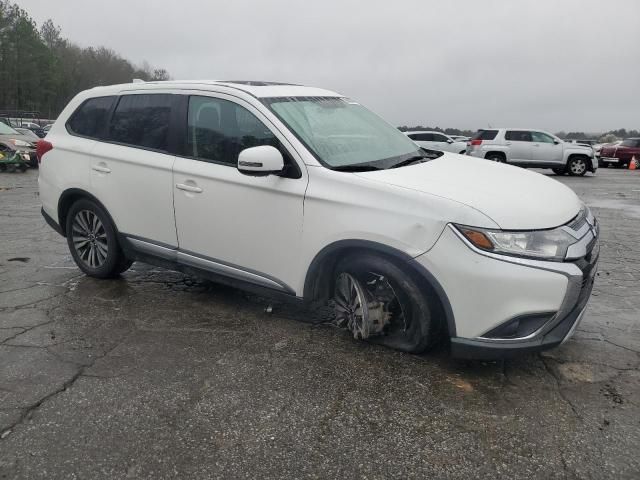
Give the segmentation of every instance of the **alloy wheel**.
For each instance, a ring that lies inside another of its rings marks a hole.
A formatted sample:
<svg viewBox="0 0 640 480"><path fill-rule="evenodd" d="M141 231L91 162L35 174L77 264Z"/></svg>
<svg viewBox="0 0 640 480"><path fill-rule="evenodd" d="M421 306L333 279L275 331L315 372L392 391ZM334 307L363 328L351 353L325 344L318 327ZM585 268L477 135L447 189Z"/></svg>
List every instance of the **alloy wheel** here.
<svg viewBox="0 0 640 480"><path fill-rule="evenodd" d="M576 159L571 162L570 169L571 173L575 175L582 175L585 171L587 167L585 161L582 159Z"/></svg>
<svg viewBox="0 0 640 480"><path fill-rule="evenodd" d="M95 269L100 267L105 263L108 253L108 245L106 232L102 223L96 214L89 210L79 210L75 216L72 225L72 238L74 247L81 261L91 268Z"/></svg>

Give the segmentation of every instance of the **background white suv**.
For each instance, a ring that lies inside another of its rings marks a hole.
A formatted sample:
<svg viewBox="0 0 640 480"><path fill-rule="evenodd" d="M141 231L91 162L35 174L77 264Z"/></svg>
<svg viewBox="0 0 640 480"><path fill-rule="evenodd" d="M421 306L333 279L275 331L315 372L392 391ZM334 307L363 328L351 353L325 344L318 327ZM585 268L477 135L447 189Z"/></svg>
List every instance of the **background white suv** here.
<svg viewBox="0 0 640 480"><path fill-rule="evenodd" d="M466 141L457 141L447 135L440 132L432 131L408 131L404 133L421 147L438 151L444 151L461 154L465 153L467 146Z"/></svg>
<svg viewBox="0 0 640 480"><path fill-rule="evenodd" d="M102 279L119 275L137 260L205 277L263 294L291 300L334 300L337 323L359 338L409 352L424 351L440 338L450 337L454 355L487 358L553 347L568 337L580 320L592 289L598 255L598 229L595 219L569 188L540 174L458 155L423 150L398 130L353 101L331 91L293 85L238 81L230 82L156 82L95 88L78 94L63 111L45 139L38 142L40 196L46 221L65 237L75 262L84 273Z"/></svg>
<svg viewBox="0 0 640 480"><path fill-rule="evenodd" d="M467 155L530 168L551 168L557 174L584 175L587 171L595 173L598 167L594 154L593 149L589 146L565 142L551 133L538 130L507 128L479 130L468 143L467 150Z"/></svg>

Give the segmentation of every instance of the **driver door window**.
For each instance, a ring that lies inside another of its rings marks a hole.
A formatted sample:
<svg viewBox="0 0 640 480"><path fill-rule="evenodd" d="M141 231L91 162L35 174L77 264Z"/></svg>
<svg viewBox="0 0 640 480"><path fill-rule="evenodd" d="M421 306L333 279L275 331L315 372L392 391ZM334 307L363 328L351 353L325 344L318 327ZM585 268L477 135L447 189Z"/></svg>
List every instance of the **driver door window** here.
<svg viewBox="0 0 640 480"><path fill-rule="evenodd" d="M280 143L267 127L250 112L241 106L229 101L217 98L192 96L189 100L186 152L187 156L201 160L232 166L236 166L239 153L246 148L265 145L270 145L280 149Z"/></svg>
<svg viewBox="0 0 640 480"><path fill-rule="evenodd" d="M545 133L539 132L531 132L532 141L534 142L545 143L553 144L555 143L555 139L549 135Z"/></svg>

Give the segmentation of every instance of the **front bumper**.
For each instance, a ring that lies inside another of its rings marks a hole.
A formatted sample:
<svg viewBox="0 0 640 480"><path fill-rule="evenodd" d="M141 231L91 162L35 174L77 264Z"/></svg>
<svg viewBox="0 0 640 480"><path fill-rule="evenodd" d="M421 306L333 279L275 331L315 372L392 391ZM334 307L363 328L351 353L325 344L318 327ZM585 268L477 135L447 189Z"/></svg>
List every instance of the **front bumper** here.
<svg viewBox="0 0 640 480"><path fill-rule="evenodd" d="M579 301L566 317L560 319L546 332L527 340L515 341L500 341L480 339L451 338L451 352L454 357L467 359L486 360L492 360L508 358L527 353L537 352L555 347L563 343L573 334L584 315L593 286L593 277L581 293Z"/></svg>
<svg viewBox="0 0 640 480"><path fill-rule="evenodd" d="M454 320L448 324L453 355L461 358L490 359L503 358L527 352L543 350L559 345L571 335L584 312L592 290L599 253L597 222L590 213L574 220L562 228L579 240L569 248L566 262L554 262L501 255L479 250L470 243L453 226L449 226L432 249L416 259L438 279L450 302Z"/></svg>

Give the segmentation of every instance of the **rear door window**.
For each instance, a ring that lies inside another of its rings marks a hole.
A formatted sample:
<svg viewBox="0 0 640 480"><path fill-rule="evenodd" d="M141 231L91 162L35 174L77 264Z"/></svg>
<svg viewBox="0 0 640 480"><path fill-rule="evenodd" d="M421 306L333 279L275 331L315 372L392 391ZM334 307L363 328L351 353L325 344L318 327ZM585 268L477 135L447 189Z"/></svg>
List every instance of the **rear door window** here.
<svg viewBox="0 0 640 480"><path fill-rule="evenodd" d="M168 138L170 118L175 95L167 94L138 94L134 95L125 95L121 97L111 119L108 139L118 143L166 152L168 148Z"/></svg>
<svg viewBox="0 0 640 480"><path fill-rule="evenodd" d="M103 138L106 133L106 124L108 120L108 116L115 101L116 96L107 96L103 97L97 97L89 99L82 104L73 114L67 122L66 127L69 132L76 135L91 138L99 139Z"/></svg>
<svg viewBox="0 0 640 480"><path fill-rule="evenodd" d="M507 131L505 135L505 139L510 141L514 141L531 142L532 140L531 132L525 131L516 130L514 131Z"/></svg>
<svg viewBox="0 0 640 480"><path fill-rule="evenodd" d="M416 141L433 141L433 134L429 133L419 133L415 134L411 134L410 137L411 138Z"/></svg>
<svg viewBox="0 0 640 480"><path fill-rule="evenodd" d="M498 132L498 130L480 130L470 139L473 140L494 140Z"/></svg>
<svg viewBox="0 0 640 480"><path fill-rule="evenodd" d="M445 136L440 134L433 134L433 137L434 141L439 142L447 142L448 140L449 139Z"/></svg>

